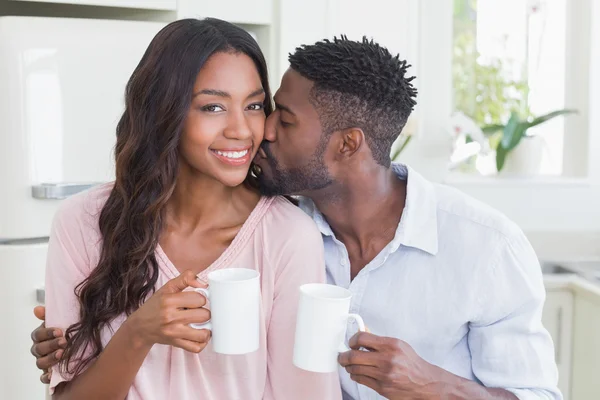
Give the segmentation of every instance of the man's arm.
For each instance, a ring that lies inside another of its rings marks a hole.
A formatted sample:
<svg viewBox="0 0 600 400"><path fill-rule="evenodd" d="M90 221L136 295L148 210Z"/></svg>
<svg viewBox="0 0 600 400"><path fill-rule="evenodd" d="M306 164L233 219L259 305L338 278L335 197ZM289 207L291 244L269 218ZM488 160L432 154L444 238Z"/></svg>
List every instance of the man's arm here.
<svg viewBox="0 0 600 400"><path fill-rule="evenodd" d="M351 341L352 351L340 355L340 362L357 382L370 387L389 399L411 398L428 399L486 399L559 400L563 398L557 387L558 376L551 337L542 325L541 317L545 294L541 270L536 255L524 235L515 228L510 237L501 237L490 246L492 252L489 265L483 265L475 272L478 285L478 313L469 324L468 342L470 350L473 373L482 385L454 375L421 359L408 344L396 339L379 337L366 333L358 333Z"/></svg>
<svg viewBox="0 0 600 400"><path fill-rule="evenodd" d="M515 227L508 235L500 237L494 242L495 254L491 253L490 264L481 267L476 280L479 284L479 312L469 324L468 343L471 352L473 373L485 386L506 388L522 400L547 399L560 400L562 396L558 388L558 372L554 356L554 347L551 337L542 324L541 318L546 294L540 266L536 254L523 233Z"/></svg>

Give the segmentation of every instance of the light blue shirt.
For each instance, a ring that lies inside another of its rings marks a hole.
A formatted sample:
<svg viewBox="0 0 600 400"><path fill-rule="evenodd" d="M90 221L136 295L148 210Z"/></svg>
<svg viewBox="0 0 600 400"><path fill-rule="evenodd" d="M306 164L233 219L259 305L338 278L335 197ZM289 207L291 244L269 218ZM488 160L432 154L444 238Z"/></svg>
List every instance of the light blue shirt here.
<svg viewBox="0 0 600 400"><path fill-rule="evenodd" d="M480 383L486 386L503 388L513 393L520 399L563 399L557 387L558 376L551 337L541 324L541 317L545 294L540 266L535 253L522 231L512 222L500 213L454 189L429 182L413 170L395 163L393 167L400 179L407 180L407 195L405 207L393 240L351 281L349 260L346 248L336 237L322 215L308 198L300 198L300 207L315 220L324 237L328 282L348 289L353 293L350 312L360 314L371 332L377 335L397 338L409 343L423 359L457 375ZM375 400L384 398L368 387L355 383L341 367L340 378L345 399ZM356 326L349 325L348 338L356 332Z"/></svg>

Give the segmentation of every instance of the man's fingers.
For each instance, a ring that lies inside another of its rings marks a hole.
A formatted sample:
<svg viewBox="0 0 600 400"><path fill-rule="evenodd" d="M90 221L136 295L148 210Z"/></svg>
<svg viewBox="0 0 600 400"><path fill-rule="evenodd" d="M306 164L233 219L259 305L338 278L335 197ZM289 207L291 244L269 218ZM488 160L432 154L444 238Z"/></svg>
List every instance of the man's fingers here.
<svg viewBox="0 0 600 400"><path fill-rule="evenodd" d="M349 365L345 367L347 372L351 375L360 375L375 379L376 380L380 380L384 377L381 369L372 366L364 365Z"/></svg>
<svg viewBox="0 0 600 400"><path fill-rule="evenodd" d="M352 365L361 365L368 366L377 367L379 363L378 362L379 355L377 353L365 351L357 350L353 350L343 353L338 356L338 361L342 367L346 367Z"/></svg>
<svg viewBox="0 0 600 400"><path fill-rule="evenodd" d="M352 375L351 373L350 378L353 380L358 383L371 388L372 389L378 392L380 392L380 382L370 377L363 375Z"/></svg>
<svg viewBox="0 0 600 400"><path fill-rule="evenodd" d="M64 336L62 330L57 328L46 328L44 324L42 324L32 332L31 337L34 342L41 342Z"/></svg>
<svg viewBox="0 0 600 400"><path fill-rule="evenodd" d="M358 350L362 347L367 349L372 350L378 351L383 350L387 342L388 338L378 336L368 332L358 332L351 338L349 342L349 346L351 349Z"/></svg>
<svg viewBox="0 0 600 400"><path fill-rule="evenodd" d="M50 373L45 373L40 376L40 381L45 384L49 384L50 383L50 379L51 377Z"/></svg>
<svg viewBox="0 0 600 400"><path fill-rule="evenodd" d="M37 343L34 344L31 349L31 353L37 358L44 357L52 353L57 350L65 348L67 343L66 339L61 337L62 338L58 338Z"/></svg>
<svg viewBox="0 0 600 400"><path fill-rule="evenodd" d="M58 350L51 354L44 357L38 358L36 361L36 365L38 369L45 370L49 370L50 368L58 363L64 352L62 349Z"/></svg>
<svg viewBox="0 0 600 400"><path fill-rule="evenodd" d="M45 307L43 306L38 306L34 308L34 315L40 320L44 321L45 319Z"/></svg>
<svg viewBox="0 0 600 400"><path fill-rule="evenodd" d="M188 287L201 288L207 287L207 285L202 283L198 280L196 275L191 270L187 270L181 274L177 277L167 282L160 290L169 293L176 293L181 292Z"/></svg>

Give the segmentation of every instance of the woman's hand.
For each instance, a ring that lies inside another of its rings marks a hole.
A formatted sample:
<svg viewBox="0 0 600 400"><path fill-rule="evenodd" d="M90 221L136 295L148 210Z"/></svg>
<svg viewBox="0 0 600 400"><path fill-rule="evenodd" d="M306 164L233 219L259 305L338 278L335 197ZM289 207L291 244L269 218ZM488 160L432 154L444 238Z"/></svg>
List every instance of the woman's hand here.
<svg viewBox="0 0 600 400"><path fill-rule="evenodd" d="M175 346L191 352L198 353L204 350L212 334L209 330L192 328L189 324L194 323L204 323L210 319L210 311L203 307L206 303L206 298L201 294L194 291L182 291L189 287L202 288L207 286L198 281L195 274L190 271L186 271L177 277L169 281L162 287L154 293L152 297L130 316L125 323L136 334L144 346L151 346L156 343Z"/></svg>

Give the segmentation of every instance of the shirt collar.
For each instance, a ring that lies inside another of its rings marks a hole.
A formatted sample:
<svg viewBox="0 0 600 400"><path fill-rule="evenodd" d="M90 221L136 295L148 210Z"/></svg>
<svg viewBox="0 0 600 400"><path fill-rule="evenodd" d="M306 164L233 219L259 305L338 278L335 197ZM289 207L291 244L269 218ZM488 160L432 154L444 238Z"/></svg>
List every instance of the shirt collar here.
<svg viewBox="0 0 600 400"><path fill-rule="evenodd" d="M392 168L398 178L407 181L407 192L404 210L394 240L405 246L419 249L433 255L438 252L437 202L435 189L432 183L428 181L414 170L403 164L392 163ZM334 236L331 228L312 200L305 197L299 197L299 207L314 220L322 234L328 236Z"/></svg>

